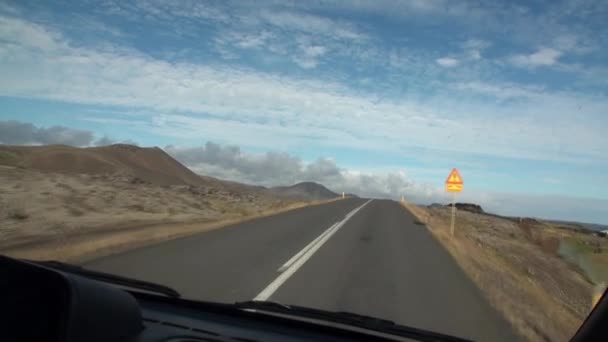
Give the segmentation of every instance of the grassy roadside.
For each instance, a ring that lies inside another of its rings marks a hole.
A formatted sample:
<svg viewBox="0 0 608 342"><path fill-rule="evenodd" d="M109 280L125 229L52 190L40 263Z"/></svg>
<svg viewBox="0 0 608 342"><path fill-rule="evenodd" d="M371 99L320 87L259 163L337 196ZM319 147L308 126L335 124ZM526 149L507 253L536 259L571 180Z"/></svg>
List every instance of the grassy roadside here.
<svg viewBox="0 0 608 342"><path fill-rule="evenodd" d="M118 173L98 174L76 174L43 172L0 165L0 253L20 257L35 259L52 259L76 262L149 244L199 233L246 220L279 213L301 207L325 202L281 198L248 186L210 182L200 185L164 185L147 182L136 176Z"/></svg>
<svg viewBox="0 0 608 342"><path fill-rule="evenodd" d="M521 336L530 341L566 341L574 334L591 308L593 285L569 263L547 249L550 244L533 243L521 226L512 221L495 217L458 211L456 234L452 237L449 231L450 214L448 208L424 208L402 201L402 205L424 223L436 240L444 246L463 270L480 289L491 305L497 309Z"/></svg>
<svg viewBox="0 0 608 342"><path fill-rule="evenodd" d="M175 222L171 223L163 222L118 226L111 229L100 229L89 234L73 235L66 235L50 241L25 245L12 248L4 249L2 253L9 256L37 260L56 260L80 263L97 258L179 238L190 236L259 218L274 215L309 206L320 205L342 199L336 199L291 203L279 208L270 208L259 213L243 216L240 212L236 215L213 221L205 220L196 220L189 222Z"/></svg>

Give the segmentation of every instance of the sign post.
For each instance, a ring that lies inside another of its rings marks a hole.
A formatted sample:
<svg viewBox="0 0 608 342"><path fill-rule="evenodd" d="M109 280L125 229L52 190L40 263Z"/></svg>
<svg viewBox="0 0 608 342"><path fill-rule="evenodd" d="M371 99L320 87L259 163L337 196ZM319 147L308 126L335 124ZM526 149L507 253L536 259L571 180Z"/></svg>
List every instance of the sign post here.
<svg viewBox="0 0 608 342"><path fill-rule="evenodd" d="M464 184L461 176L458 170L454 168L449 175L445 182L446 186L446 192L453 193L452 200L451 216L450 231L452 236L454 236L455 227L456 205L456 194L463 191L463 186Z"/></svg>
<svg viewBox="0 0 608 342"><path fill-rule="evenodd" d="M454 191L452 198L451 218L450 228L451 236L454 236L455 222L456 208L455 203L456 205L456 194Z"/></svg>

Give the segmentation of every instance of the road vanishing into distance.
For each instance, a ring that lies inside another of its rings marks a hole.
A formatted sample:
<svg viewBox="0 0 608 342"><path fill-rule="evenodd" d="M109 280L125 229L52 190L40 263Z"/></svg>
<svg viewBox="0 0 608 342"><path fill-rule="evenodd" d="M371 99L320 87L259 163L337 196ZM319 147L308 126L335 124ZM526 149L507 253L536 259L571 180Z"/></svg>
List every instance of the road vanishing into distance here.
<svg viewBox="0 0 608 342"><path fill-rule="evenodd" d="M85 267L167 285L176 289L186 298L229 303L257 299L336 311L347 311L391 320L399 324L481 341L513 341L517 339L510 327L489 304L448 253L430 234L424 226L416 224L413 215L396 202L388 200L371 200L350 198L248 221L194 236L165 242L88 262Z"/></svg>

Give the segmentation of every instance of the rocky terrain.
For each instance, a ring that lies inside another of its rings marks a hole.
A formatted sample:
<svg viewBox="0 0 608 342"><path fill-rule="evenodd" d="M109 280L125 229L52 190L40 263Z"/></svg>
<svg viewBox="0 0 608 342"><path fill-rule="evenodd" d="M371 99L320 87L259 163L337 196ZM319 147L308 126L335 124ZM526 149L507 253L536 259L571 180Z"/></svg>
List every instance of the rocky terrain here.
<svg viewBox="0 0 608 342"><path fill-rule="evenodd" d="M513 326L521 335L532 341L566 341L574 334L592 308L594 297L603 290L608 279L608 239L592 231L579 229L577 224L562 225L531 218L509 218L483 213L481 207L473 205L457 206L456 227L454 237L449 233L451 207L441 205L417 206L404 202L404 206L414 213L417 217L446 248L469 276L478 286L490 302Z"/></svg>

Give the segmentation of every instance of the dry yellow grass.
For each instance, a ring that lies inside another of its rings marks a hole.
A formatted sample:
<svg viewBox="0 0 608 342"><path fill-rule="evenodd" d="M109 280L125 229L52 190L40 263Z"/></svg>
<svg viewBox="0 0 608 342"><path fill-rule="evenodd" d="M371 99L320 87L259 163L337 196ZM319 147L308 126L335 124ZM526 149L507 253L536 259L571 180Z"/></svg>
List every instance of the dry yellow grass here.
<svg viewBox="0 0 608 342"><path fill-rule="evenodd" d="M78 261L139 246L198 233L248 219L255 218L321 202L280 200L260 193L232 191L221 187L180 185L155 185L132 177L114 174L102 175L68 174L49 173L4 166L0 166L0 253L24 258Z"/></svg>
<svg viewBox="0 0 608 342"><path fill-rule="evenodd" d="M269 209L256 214L235 218L222 219L210 222L200 221L181 223L154 223L131 226L127 225L120 227L106 230L100 229L94 233L75 235L64 235L48 242L36 243L4 249L2 253L10 256L35 260L55 260L81 263L91 259L152 244L201 233L245 221L272 215L306 206L323 204L333 200L326 201L298 202L291 203L280 208Z"/></svg>
<svg viewBox="0 0 608 342"><path fill-rule="evenodd" d="M452 237L449 231L450 213L448 208L423 208L403 201L404 206L426 225L432 234L451 254L464 271L482 291L487 299L511 324L518 333L529 341L567 341L576 331L590 310L593 285L571 265L557 256L544 250L530 240L515 222L500 218L460 211L457 215L456 235Z"/></svg>

